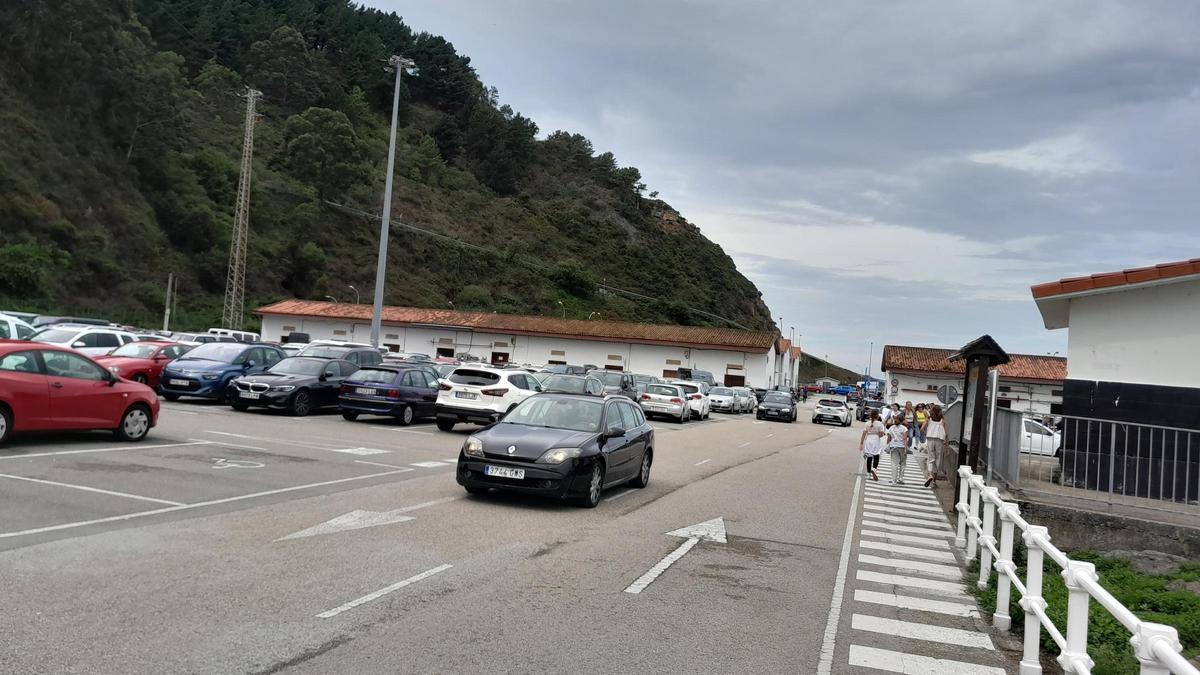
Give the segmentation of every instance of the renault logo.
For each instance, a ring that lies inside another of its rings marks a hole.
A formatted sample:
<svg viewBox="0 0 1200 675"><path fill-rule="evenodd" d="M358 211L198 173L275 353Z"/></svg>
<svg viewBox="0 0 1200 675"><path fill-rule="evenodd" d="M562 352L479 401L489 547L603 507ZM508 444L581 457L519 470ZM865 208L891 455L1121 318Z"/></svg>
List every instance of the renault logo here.
<svg viewBox="0 0 1200 675"><path fill-rule="evenodd" d="M515 453L517 448L514 444L513 446L509 446L507 449L507 453L511 455Z"/></svg>

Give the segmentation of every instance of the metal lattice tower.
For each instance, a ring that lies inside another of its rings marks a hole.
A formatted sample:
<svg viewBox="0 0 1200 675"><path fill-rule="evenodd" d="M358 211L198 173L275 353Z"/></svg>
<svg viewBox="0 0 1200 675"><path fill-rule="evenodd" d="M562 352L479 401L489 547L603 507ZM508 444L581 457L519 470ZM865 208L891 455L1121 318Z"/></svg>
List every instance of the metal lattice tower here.
<svg viewBox="0 0 1200 675"><path fill-rule="evenodd" d="M254 129L256 117L255 108L257 99L262 96L261 92L249 88L244 95L246 102L246 109L243 151L233 229L231 235L229 262L222 321L222 327L241 330L244 313L245 274L248 230L248 225Z"/></svg>

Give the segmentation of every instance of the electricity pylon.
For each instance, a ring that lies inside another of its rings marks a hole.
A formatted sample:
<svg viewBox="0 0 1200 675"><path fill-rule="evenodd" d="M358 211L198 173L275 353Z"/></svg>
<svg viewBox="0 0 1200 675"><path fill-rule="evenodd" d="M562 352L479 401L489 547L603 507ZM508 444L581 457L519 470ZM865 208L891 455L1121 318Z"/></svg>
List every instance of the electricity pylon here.
<svg viewBox="0 0 1200 675"><path fill-rule="evenodd" d="M243 321L246 259L254 129L256 117L255 108L257 99L262 96L261 92L249 88L243 96L246 100L246 109L243 151L233 229L231 235L228 270L222 321L222 327L241 330Z"/></svg>

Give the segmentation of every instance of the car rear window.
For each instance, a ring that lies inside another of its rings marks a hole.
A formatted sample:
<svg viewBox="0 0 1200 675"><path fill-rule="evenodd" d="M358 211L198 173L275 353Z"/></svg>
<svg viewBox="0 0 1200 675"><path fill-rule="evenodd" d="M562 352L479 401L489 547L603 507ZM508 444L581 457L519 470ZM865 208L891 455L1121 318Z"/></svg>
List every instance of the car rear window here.
<svg viewBox="0 0 1200 675"><path fill-rule="evenodd" d="M471 369L458 369L449 376L449 381L455 384L473 386L487 386L495 384L500 380L499 374L487 371Z"/></svg>
<svg viewBox="0 0 1200 675"><path fill-rule="evenodd" d="M732 389L720 387L710 389L710 395L723 396L733 396L734 392Z"/></svg>
<svg viewBox="0 0 1200 675"><path fill-rule="evenodd" d="M376 383L392 383L395 379L397 375L397 371L371 368L362 368L355 372L350 378L354 381Z"/></svg>
<svg viewBox="0 0 1200 675"><path fill-rule="evenodd" d="M618 387L622 385L622 373L616 372L606 372L602 373L592 373L593 376L597 376L602 380L605 385Z"/></svg>
<svg viewBox="0 0 1200 675"><path fill-rule="evenodd" d="M792 402L790 395L776 392L770 392L765 395L764 402L782 403L791 404Z"/></svg>
<svg viewBox="0 0 1200 675"><path fill-rule="evenodd" d="M825 399L821 399L818 404L821 406L830 407L843 407L844 403L839 400Z"/></svg>
<svg viewBox="0 0 1200 675"><path fill-rule="evenodd" d="M680 387L684 392L690 394L699 392L699 387L694 385L678 384L674 386Z"/></svg>
<svg viewBox="0 0 1200 675"><path fill-rule="evenodd" d="M652 384L647 387L647 393L658 395L675 397L679 396L679 392L674 387L662 385L654 385Z"/></svg>

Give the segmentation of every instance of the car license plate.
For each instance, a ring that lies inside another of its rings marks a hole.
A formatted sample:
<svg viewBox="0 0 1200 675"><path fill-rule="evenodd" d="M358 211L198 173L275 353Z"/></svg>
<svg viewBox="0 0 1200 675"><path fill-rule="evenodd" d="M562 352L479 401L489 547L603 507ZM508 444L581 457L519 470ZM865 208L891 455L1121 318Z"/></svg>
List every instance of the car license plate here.
<svg viewBox="0 0 1200 675"><path fill-rule="evenodd" d="M256 392L240 392L240 397L244 399L260 399L260 393Z"/></svg>
<svg viewBox="0 0 1200 675"><path fill-rule="evenodd" d="M374 388L356 387L354 392L358 394L369 395L373 395L376 393Z"/></svg>
<svg viewBox="0 0 1200 675"><path fill-rule="evenodd" d="M175 386L188 386L190 381L186 380L174 379L170 379L168 384Z"/></svg>
<svg viewBox="0 0 1200 675"><path fill-rule="evenodd" d="M490 476L501 477L522 480L525 475L525 470L503 467L489 465L485 465L484 474Z"/></svg>
<svg viewBox="0 0 1200 675"><path fill-rule="evenodd" d="M455 392L455 397L462 399L472 399L470 400L478 399L478 395L474 393L468 392L460 392ZM521 473L523 474L523 470Z"/></svg>

